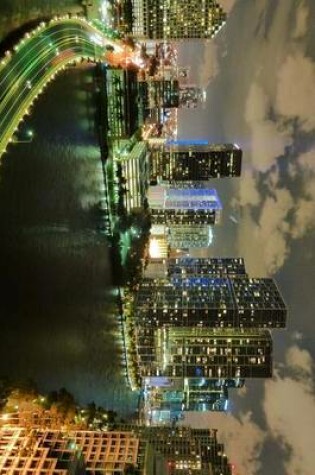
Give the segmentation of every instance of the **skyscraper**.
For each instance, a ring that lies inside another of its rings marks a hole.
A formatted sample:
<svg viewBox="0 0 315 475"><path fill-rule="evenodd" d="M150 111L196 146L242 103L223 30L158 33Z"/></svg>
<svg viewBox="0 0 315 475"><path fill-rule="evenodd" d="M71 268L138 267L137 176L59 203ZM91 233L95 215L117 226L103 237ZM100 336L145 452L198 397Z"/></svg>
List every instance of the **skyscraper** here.
<svg viewBox="0 0 315 475"><path fill-rule="evenodd" d="M241 175L241 170L242 152L238 146L229 144L223 145L198 145L194 143L193 145L185 144L185 145L173 143L153 146L151 150L150 171L150 177L151 183L163 182L172 183L176 182L199 181L206 181L212 178L237 177Z"/></svg>
<svg viewBox="0 0 315 475"><path fill-rule="evenodd" d="M186 327L195 326L213 328L285 328L287 310L280 293L273 279L265 278L254 279L245 277L222 278L203 276L195 276L184 278L180 276L169 279L143 280L135 297L136 313L136 321L138 325L160 328L166 325Z"/></svg>
<svg viewBox="0 0 315 475"><path fill-rule="evenodd" d="M179 39L208 38L214 37L225 23L226 19L226 15L222 8L216 0L203 0L201 4L199 0L192 0L188 2L185 0L133 0L133 33L136 37L143 38L172 40Z"/></svg>
<svg viewBox="0 0 315 475"><path fill-rule="evenodd" d="M201 276L224 277L248 277L246 272L244 260L243 258L203 258L182 257L178 258L174 258L165 260L166 272L170 277L183 276Z"/></svg>
<svg viewBox="0 0 315 475"><path fill-rule="evenodd" d="M177 188L157 186L149 187L148 196L148 200L151 216L151 220L153 224L165 224L169 226L183 224L183 225L212 224L218 221L222 207L221 203L215 190L203 187L197 188Z"/></svg>

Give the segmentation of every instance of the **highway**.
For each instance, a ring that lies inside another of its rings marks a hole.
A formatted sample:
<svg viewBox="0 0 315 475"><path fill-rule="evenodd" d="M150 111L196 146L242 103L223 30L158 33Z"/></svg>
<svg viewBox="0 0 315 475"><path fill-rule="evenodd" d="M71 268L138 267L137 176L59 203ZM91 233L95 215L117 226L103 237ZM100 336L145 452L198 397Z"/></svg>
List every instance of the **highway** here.
<svg viewBox="0 0 315 475"><path fill-rule="evenodd" d="M59 71L65 68L66 64L83 59L101 60L115 64L120 64L125 49L118 39L114 39L114 33L97 27L83 18L70 18L64 17L59 19L55 18L46 23L42 22L36 29L31 31L24 36L11 52L6 52L5 56L0 59L0 157L5 153L8 143L11 142L21 120L27 114L30 107L38 96ZM109 52L105 49L109 45L113 47L115 51Z"/></svg>

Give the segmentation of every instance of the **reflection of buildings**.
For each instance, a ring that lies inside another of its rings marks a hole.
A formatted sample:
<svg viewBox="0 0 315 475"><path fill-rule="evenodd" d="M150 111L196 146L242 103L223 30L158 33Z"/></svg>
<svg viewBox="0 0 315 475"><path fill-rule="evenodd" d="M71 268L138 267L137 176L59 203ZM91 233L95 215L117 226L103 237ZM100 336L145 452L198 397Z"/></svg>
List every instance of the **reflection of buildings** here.
<svg viewBox="0 0 315 475"><path fill-rule="evenodd" d="M226 15L219 3L214 0L207 0L201 5L199 0L192 0L188 2L185 0L133 0L133 34L137 37L143 38L162 39L211 38L215 36L224 24L226 19Z"/></svg>
<svg viewBox="0 0 315 475"><path fill-rule="evenodd" d="M211 178L235 177L241 175L241 168L242 152L237 146L231 145L206 145L202 144L198 145L181 144L177 145L176 142L167 144L152 146L151 153L150 179L153 184L159 181L173 182L188 181L207 181Z"/></svg>

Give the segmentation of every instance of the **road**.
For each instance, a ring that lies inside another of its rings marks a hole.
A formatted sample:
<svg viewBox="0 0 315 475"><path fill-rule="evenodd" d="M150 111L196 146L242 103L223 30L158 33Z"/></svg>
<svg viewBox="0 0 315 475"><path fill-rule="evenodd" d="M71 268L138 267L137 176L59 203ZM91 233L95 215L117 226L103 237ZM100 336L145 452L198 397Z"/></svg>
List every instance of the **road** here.
<svg viewBox="0 0 315 475"><path fill-rule="evenodd" d="M82 58L110 62L116 65L120 63L125 50L121 42L115 38L115 34L105 27L101 29L83 18L65 18L55 18L46 23L42 22L37 28L26 34L11 52L7 52L4 58L0 59L0 158L5 153L7 145L11 141L20 121L27 114L30 107L37 97L60 70L64 69L67 64ZM106 51L106 45L114 46L114 51Z"/></svg>

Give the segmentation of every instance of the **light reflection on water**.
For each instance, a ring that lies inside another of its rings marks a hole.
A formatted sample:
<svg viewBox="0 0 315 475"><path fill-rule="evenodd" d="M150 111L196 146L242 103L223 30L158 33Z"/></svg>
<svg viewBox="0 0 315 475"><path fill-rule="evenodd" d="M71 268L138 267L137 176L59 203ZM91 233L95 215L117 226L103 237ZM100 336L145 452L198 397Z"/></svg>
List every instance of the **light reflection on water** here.
<svg viewBox="0 0 315 475"><path fill-rule="evenodd" d="M94 132L95 109L91 90L92 75L89 69L85 71L72 70L57 79L36 104L27 125L35 131L32 144L16 144L3 159L1 166L0 203L1 235L0 259L1 271L0 279L1 289L0 313L1 322L0 375L9 374L14 377L32 377L45 390L66 386L82 402L93 400L98 404L128 412L135 408L135 398L126 388L120 365L121 354L114 337L116 312L110 278L110 268L107 245L104 238L95 232L95 218L91 210L102 198L103 184L96 136Z"/></svg>

